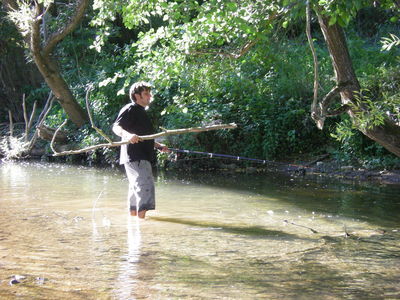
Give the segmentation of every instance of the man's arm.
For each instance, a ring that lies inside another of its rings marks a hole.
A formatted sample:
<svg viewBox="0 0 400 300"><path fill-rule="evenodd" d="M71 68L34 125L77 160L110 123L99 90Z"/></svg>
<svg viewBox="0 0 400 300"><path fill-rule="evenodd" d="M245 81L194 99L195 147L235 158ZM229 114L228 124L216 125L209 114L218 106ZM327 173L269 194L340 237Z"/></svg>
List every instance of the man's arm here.
<svg viewBox="0 0 400 300"><path fill-rule="evenodd" d="M121 137L124 140L129 140L132 144L137 143L141 140L140 139L137 134L132 134L125 130L119 125L116 123L114 123L112 129L112 130L116 135Z"/></svg>
<svg viewBox="0 0 400 300"><path fill-rule="evenodd" d="M112 129L114 133L118 136L119 136L124 140L128 140L132 143L137 143L141 141L138 135L129 133L128 131L124 130L121 126L116 123L114 123ZM169 150L167 146L158 142L155 142L154 147L162 152L169 152Z"/></svg>

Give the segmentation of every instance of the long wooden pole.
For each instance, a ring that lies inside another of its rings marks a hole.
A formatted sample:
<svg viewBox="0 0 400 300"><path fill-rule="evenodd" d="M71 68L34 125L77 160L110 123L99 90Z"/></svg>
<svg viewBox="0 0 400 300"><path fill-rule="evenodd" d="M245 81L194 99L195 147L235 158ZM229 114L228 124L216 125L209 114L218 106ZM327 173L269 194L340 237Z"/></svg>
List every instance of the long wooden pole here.
<svg viewBox="0 0 400 300"><path fill-rule="evenodd" d="M238 126L234 123L224 124L208 126L187 128L171 130L165 130L162 132L150 135L139 136L139 140L149 140L159 138L163 136L182 134L187 133L198 132L202 132L215 130L226 129L233 129ZM114 142L94 145L82 149L74 150L70 150L59 152L54 151L54 145L50 145L54 152L53 156L59 156L77 154L88 152L100 148L104 148L117 147L125 144L129 144L129 141L122 141L118 142ZM53 137L52 143L53 144L55 139Z"/></svg>

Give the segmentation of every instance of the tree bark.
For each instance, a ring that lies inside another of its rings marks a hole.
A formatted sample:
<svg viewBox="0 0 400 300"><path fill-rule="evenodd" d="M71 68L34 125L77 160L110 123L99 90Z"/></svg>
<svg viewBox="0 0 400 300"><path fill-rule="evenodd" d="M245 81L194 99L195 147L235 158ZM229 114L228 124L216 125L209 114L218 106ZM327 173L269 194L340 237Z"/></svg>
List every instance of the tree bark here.
<svg viewBox="0 0 400 300"><path fill-rule="evenodd" d="M329 25L329 18L318 14L318 20L328 48L334 69L337 85L340 89L340 97L342 105L349 105L347 112L350 116L354 124L357 126L357 122L356 113L367 110L362 103L355 102L355 94L360 91L360 85L354 70L348 48L343 29L337 23L333 25ZM378 143L394 154L400 157L400 127L393 121L386 117L384 124L367 129L359 128L362 133Z"/></svg>
<svg viewBox="0 0 400 300"><path fill-rule="evenodd" d="M65 111L72 122L80 128L88 119L86 114L82 107L79 105L57 67L56 64L51 57L44 57L40 51L32 51L33 57L36 64L40 72L43 76L47 84L53 92L58 101Z"/></svg>

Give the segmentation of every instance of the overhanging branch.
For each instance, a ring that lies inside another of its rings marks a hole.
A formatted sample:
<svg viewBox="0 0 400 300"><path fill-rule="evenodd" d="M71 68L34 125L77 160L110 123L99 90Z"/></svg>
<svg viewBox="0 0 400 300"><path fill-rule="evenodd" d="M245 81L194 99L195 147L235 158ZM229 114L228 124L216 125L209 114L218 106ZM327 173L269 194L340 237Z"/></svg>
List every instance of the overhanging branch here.
<svg viewBox="0 0 400 300"><path fill-rule="evenodd" d="M74 13L73 16L65 26L54 33L49 37L49 39L44 48L44 56L46 56L50 54L53 50L56 45L66 36L73 31L83 18L85 11L89 4L89 0L80 0L77 5Z"/></svg>
<svg viewBox="0 0 400 300"><path fill-rule="evenodd" d="M315 111L318 99L318 84L319 86L318 80L319 76L318 71L318 60L311 33L311 14L310 1L307 1L306 6L306 33L309 44L312 54L313 58L314 70L314 86L313 90L314 90L312 106L311 107L311 111Z"/></svg>
<svg viewBox="0 0 400 300"><path fill-rule="evenodd" d="M340 84L332 89L320 102L316 103L316 105L312 107L311 115L312 119L316 122L318 128L323 129L324 122L326 117L330 117L335 116L348 111L351 106L345 105L341 106L340 108L334 111L328 113L328 109L334 100L335 96L336 96L351 85L351 83L346 82Z"/></svg>
<svg viewBox="0 0 400 300"><path fill-rule="evenodd" d="M112 142L111 138L106 135L102 130L94 125L94 123L91 112L89 104L89 94L92 89L93 89L93 85L90 85L87 90L85 99L87 111L92 128L96 130L97 134L98 133L110 143L112 143Z"/></svg>

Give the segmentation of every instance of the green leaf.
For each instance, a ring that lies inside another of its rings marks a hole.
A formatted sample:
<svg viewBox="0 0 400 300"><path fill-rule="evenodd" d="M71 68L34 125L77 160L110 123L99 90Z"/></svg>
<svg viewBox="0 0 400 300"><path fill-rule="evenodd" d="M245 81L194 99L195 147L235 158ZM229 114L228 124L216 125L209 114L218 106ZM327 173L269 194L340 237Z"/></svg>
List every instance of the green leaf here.
<svg viewBox="0 0 400 300"><path fill-rule="evenodd" d="M227 5L227 6L230 11L237 11L238 8L236 3L232 2L228 2Z"/></svg>
<svg viewBox="0 0 400 300"><path fill-rule="evenodd" d="M329 26L331 26L335 24L337 20L336 17L337 16L332 16L329 21Z"/></svg>
<svg viewBox="0 0 400 300"><path fill-rule="evenodd" d="M337 20L339 25L342 27L346 27L347 25L347 24L343 18L339 16Z"/></svg>

